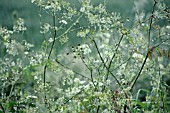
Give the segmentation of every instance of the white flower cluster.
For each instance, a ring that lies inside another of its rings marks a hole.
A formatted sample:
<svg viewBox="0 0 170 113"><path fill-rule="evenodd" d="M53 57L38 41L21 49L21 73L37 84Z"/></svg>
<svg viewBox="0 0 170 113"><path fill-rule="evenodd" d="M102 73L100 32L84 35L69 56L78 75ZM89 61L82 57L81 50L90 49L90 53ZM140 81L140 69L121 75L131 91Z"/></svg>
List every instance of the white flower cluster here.
<svg viewBox="0 0 170 113"><path fill-rule="evenodd" d="M48 41L50 42L48 43L52 43L54 40L51 36Z"/></svg>
<svg viewBox="0 0 170 113"><path fill-rule="evenodd" d="M67 21L63 20L59 21L59 23L61 23L65 25L67 24Z"/></svg>
<svg viewBox="0 0 170 113"><path fill-rule="evenodd" d="M121 18L119 13L114 13L114 12L111 14L109 14L106 10L106 6L102 4L99 4L99 5L95 7L92 5L90 0L82 0L82 7L80 9L81 12L84 13L88 20L91 25L95 25L99 27L99 30L108 30L112 27L123 25L119 22L117 21L121 19L119 18Z"/></svg>
<svg viewBox="0 0 170 113"><path fill-rule="evenodd" d="M51 26L49 23L46 23L42 26L41 27L42 31L41 29L40 33L44 34L48 32L50 30Z"/></svg>
<svg viewBox="0 0 170 113"><path fill-rule="evenodd" d="M143 55L136 53L135 53L131 56L138 59L143 59L145 57Z"/></svg>
<svg viewBox="0 0 170 113"><path fill-rule="evenodd" d="M44 10L49 11L50 14L51 12L54 13L55 13L62 10L62 8L66 8L67 9L69 7L70 3L63 0L32 0L32 3L36 4L37 6L41 6ZM74 12L73 9L72 11Z"/></svg>
<svg viewBox="0 0 170 113"><path fill-rule="evenodd" d="M45 9L53 9L51 10L56 11L61 10L61 6L59 2L60 1L52 1L54 2L48 1L46 5L45 4Z"/></svg>
<svg viewBox="0 0 170 113"><path fill-rule="evenodd" d="M74 81L76 84L83 84L87 81L82 81L78 78L75 78Z"/></svg>
<svg viewBox="0 0 170 113"><path fill-rule="evenodd" d="M8 40L11 34L13 34L13 31L11 31L5 28L0 26L0 35L4 40Z"/></svg>
<svg viewBox="0 0 170 113"><path fill-rule="evenodd" d="M75 15L77 14L77 9L71 6L67 7L67 9L68 13L64 13L64 17L70 19Z"/></svg>
<svg viewBox="0 0 170 113"><path fill-rule="evenodd" d="M93 8L93 7L90 2L92 1L89 0L82 0L82 8L81 6L80 11L86 14L88 14Z"/></svg>
<svg viewBox="0 0 170 113"><path fill-rule="evenodd" d="M95 6L95 10L98 11L99 11L100 14L105 13L107 13L106 8L106 6L102 4L99 4L96 8Z"/></svg>
<svg viewBox="0 0 170 113"><path fill-rule="evenodd" d="M79 31L77 34L78 37L86 37L86 35L90 32L89 29L86 29Z"/></svg>
<svg viewBox="0 0 170 113"><path fill-rule="evenodd" d="M29 49L35 46L34 45L29 43L25 41L24 40L24 45L27 50L31 50Z"/></svg>
<svg viewBox="0 0 170 113"><path fill-rule="evenodd" d="M30 57L29 60L30 61L30 65L34 65L41 64L44 58L43 54L41 53L34 53L35 55Z"/></svg>
<svg viewBox="0 0 170 113"><path fill-rule="evenodd" d="M83 44L79 47L82 48L84 52L83 53L84 55L92 53L91 52L91 50L87 44Z"/></svg>
<svg viewBox="0 0 170 113"><path fill-rule="evenodd" d="M13 39L10 43L6 43L3 45L5 45L7 50L5 51L9 54L14 56L17 55L18 55L18 49L17 49L19 45L19 43L18 43L14 40Z"/></svg>
<svg viewBox="0 0 170 113"><path fill-rule="evenodd" d="M25 31L26 29L25 25L24 24L24 19L20 18L17 19L19 20L17 20L15 25L13 27L13 31L16 32Z"/></svg>
<svg viewBox="0 0 170 113"><path fill-rule="evenodd" d="M89 55L91 53L91 49L90 48L87 44L84 44L80 45L80 44L76 47L72 47L72 49L75 55L80 57L84 59L84 55Z"/></svg>
<svg viewBox="0 0 170 113"><path fill-rule="evenodd" d="M32 0L30 1L38 6L43 6L45 4L45 0Z"/></svg>
<svg viewBox="0 0 170 113"><path fill-rule="evenodd" d="M62 44L65 44L69 39L67 35L65 35L59 38L59 42Z"/></svg>

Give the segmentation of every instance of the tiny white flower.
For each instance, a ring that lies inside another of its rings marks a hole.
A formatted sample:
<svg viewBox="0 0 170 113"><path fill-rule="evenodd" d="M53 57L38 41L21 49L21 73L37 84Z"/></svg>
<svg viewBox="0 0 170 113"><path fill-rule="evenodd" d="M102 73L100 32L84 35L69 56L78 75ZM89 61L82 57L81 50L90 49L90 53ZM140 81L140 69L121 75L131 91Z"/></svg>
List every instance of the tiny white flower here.
<svg viewBox="0 0 170 113"><path fill-rule="evenodd" d="M87 44L84 44L80 46L83 48L84 52L83 54L86 54L84 55L91 53L91 50Z"/></svg>
<svg viewBox="0 0 170 113"><path fill-rule="evenodd" d="M85 12L85 7L81 7L80 10L81 12Z"/></svg>
<svg viewBox="0 0 170 113"><path fill-rule="evenodd" d="M11 65L14 66L15 66L15 62L12 62Z"/></svg>
<svg viewBox="0 0 170 113"><path fill-rule="evenodd" d="M132 56L132 57L137 58L138 58L142 59L143 57L143 55L136 53L135 52Z"/></svg>
<svg viewBox="0 0 170 113"><path fill-rule="evenodd" d="M13 31L8 31L8 33L13 34Z"/></svg>
<svg viewBox="0 0 170 113"><path fill-rule="evenodd" d="M48 40L50 43L53 42L53 38L49 38L49 40Z"/></svg>
<svg viewBox="0 0 170 113"><path fill-rule="evenodd" d="M79 83L80 82L79 78L75 78L74 81L75 83Z"/></svg>
<svg viewBox="0 0 170 113"><path fill-rule="evenodd" d="M167 29L170 29L170 26L166 26Z"/></svg>
<svg viewBox="0 0 170 113"><path fill-rule="evenodd" d="M83 84L87 81L80 81L80 84Z"/></svg>
<svg viewBox="0 0 170 113"><path fill-rule="evenodd" d="M61 20L60 23L62 23L66 25L67 23L67 21L63 20Z"/></svg>
<svg viewBox="0 0 170 113"><path fill-rule="evenodd" d="M109 85L111 82L111 80L107 80L106 83Z"/></svg>
<svg viewBox="0 0 170 113"><path fill-rule="evenodd" d="M63 35L65 36L59 38L59 42L62 44L66 43L69 39L67 35Z"/></svg>
<svg viewBox="0 0 170 113"><path fill-rule="evenodd" d="M34 76L34 80L37 80L39 78L36 76Z"/></svg>
<svg viewBox="0 0 170 113"><path fill-rule="evenodd" d="M36 96L29 95L29 96L26 97L28 98L32 98L36 99L38 97Z"/></svg>
<svg viewBox="0 0 170 113"><path fill-rule="evenodd" d="M42 33L47 33L50 29L51 25L50 27L50 24L46 23L40 28L43 30L39 32Z"/></svg>
<svg viewBox="0 0 170 113"><path fill-rule="evenodd" d="M163 69L164 68L162 64L159 64L160 69Z"/></svg>
<svg viewBox="0 0 170 113"><path fill-rule="evenodd" d="M72 70L68 70L65 72L69 75L74 75L74 72Z"/></svg>
<svg viewBox="0 0 170 113"><path fill-rule="evenodd" d="M100 82L99 81L99 86L103 86L104 84Z"/></svg>
<svg viewBox="0 0 170 113"><path fill-rule="evenodd" d="M89 100L85 98L86 99L83 99L84 102Z"/></svg>
<svg viewBox="0 0 170 113"><path fill-rule="evenodd" d="M16 32L25 31L26 29L26 27L24 25L24 19L20 18L17 19L19 20L17 20L15 25L13 27L13 31Z"/></svg>
<svg viewBox="0 0 170 113"><path fill-rule="evenodd" d="M24 52L25 55L28 55L28 52Z"/></svg>

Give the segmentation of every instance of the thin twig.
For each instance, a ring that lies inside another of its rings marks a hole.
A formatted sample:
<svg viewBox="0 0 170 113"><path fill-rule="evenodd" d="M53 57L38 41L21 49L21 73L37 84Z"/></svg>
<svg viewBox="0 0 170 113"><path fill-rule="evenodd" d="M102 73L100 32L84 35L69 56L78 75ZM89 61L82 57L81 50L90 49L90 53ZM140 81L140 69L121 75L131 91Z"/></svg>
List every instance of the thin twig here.
<svg viewBox="0 0 170 113"><path fill-rule="evenodd" d="M131 59L131 57L130 57L125 61L123 62L113 69L111 71L118 69L120 67Z"/></svg>
<svg viewBox="0 0 170 113"><path fill-rule="evenodd" d="M142 64L142 65L137 75L134 80L134 82L132 82L132 84L130 88L130 90L131 92L133 88L137 81L139 77L140 76L145 64L150 53L151 52L152 52L155 47L150 48L150 36L152 25L153 20L154 16L153 15L155 8L155 7L157 3L155 0L154 0L154 4L152 10L152 16L149 18L151 18L150 21L148 33L148 50L143 63Z"/></svg>
<svg viewBox="0 0 170 113"><path fill-rule="evenodd" d="M116 77L115 75L114 77L114 75L106 65L103 58L102 57L98 48L96 41L93 39L92 40L94 43L95 47L97 50L99 56L105 68L107 69L108 73L109 73L113 76L117 83L118 83L119 87L123 89L124 88L122 88L120 83ZM99 113L100 107L99 105L97 108L97 112L95 113ZM120 45L120 43L123 37L123 34L121 38L121 39L118 44ZM115 54L113 54L112 58L114 58L116 53L115 51ZM102 93L104 91L105 87L102 89ZM119 46L117 46L116 50L117 52L117 50ZM128 97L126 93L125 92L125 96ZM129 108L128 107L129 111L130 112L131 112Z"/></svg>
<svg viewBox="0 0 170 113"><path fill-rule="evenodd" d="M4 113L5 113L5 110L2 104L0 102L0 106L3 112Z"/></svg>
<svg viewBox="0 0 170 113"><path fill-rule="evenodd" d="M131 86L130 89L131 92L133 88L141 73L143 69L149 55L149 52L147 52L147 54L143 63L139 71L137 76L135 77L134 81Z"/></svg>
<svg viewBox="0 0 170 113"><path fill-rule="evenodd" d="M55 40L56 40L63 36L69 32L70 32L72 27L74 26L77 21L79 21L79 20L83 15L82 13L73 24L62 34L56 37Z"/></svg>
<svg viewBox="0 0 170 113"><path fill-rule="evenodd" d="M76 21L61 35L56 38L57 32L57 31L58 30L54 29L54 33L52 45L49 53L47 58L47 62L50 58L51 54L54 47L55 41L59 38L63 36L69 32L69 31L74 25L82 16L81 14ZM44 87L44 92L45 94L44 98L45 104L47 104L47 100L45 88L46 84L46 77L47 63L46 63L44 67L43 79ZM53 25L55 29L56 24L55 26L56 23L55 22L55 14L53 14Z"/></svg>
<svg viewBox="0 0 170 113"><path fill-rule="evenodd" d="M66 104L75 97L84 91L84 89L81 90L70 98L64 102L61 106L65 105ZM57 108L54 110L57 111L59 109Z"/></svg>
<svg viewBox="0 0 170 113"><path fill-rule="evenodd" d="M110 61L108 67L107 67L107 74L106 74L106 78L105 79L107 81L108 80L109 73L111 66L112 62L116 54L117 54L118 49L123 38L124 35L123 33L119 41L118 44L116 44L116 48L114 54L112 56ZM105 90L106 86L105 86L102 88L102 93ZM97 113L99 112L100 106L98 106L98 108L97 108ZM116 79L117 79L117 78ZM117 80L118 81L118 80Z"/></svg>
<svg viewBox="0 0 170 113"><path fill-rule="evenodd" d="M94 39L92 39L93 43L94 41L95 47L96 48L99 56L104 66L114 78L120 87L122 85L120 83L114 74L109 70L104 61L104 60L101 55L97 45Z"/></svg>
<svg viewBox="0 0 170 113"><path fill-rule="evenodd" d="M80 76L89 80L92 80L88 77L87 77L84 75L78 72L71 69L60 62L56 59L55 61L64 68L65 68L72 71L76 74Z"/></svg>
<svg viewBox="0 0 170 113"><path fill-rule="evenodd" d="M150 21L148 33L148 50L150 46L150 37L151 39L150 35L152 27L153 20L154 16L153 14L154 14L155 7L157 3L157 2L158 1L154 0L154 3L151 14L152 14L150 18L151 18Z"/></svg>
<svg viewBox="0 0 170 113"><path fill-rule="evenodd" d="M85 63L85 61L81 58L82 61L86 67L90 72L91 78L91 80L95 88L95 86L93 78L93 72L92 74L93 70Z"/></svg>
<svg viewBox="0 0 170 113"><path fill-rule="evenodd" d="M47 100L45 88L46 86L46 73L47 67L47 63L45 63L44 70L43 76L44 75L43 77L44 89L45 96L44 97L45 104L47 104ZM54 29L54 33L52 45L50 49L50 51L47 58L47 62L49 60L54 46L55 42L55 38L57 33L56 29ZM53 26L55 27L56 26L55 23L55 16L53 13Z"/></svg>
<svg viewBox="0 0 170 113"><path fill-rule="evenodd" d="M115 44L117 45L115 50L114 54L113 54L108 66L108 71L106 77L106 81L108 78L109 72L111 65L113 61L113 59L117 53L118 49L123 38L124 34L122 34L122 35L118 43L119 44Z"/></svg>
<svg viewBox="0 0 170 113"><path fill-rule="evenodd" d="M83 90L83 89L70 98L65 102L62 104L64 105L74 98L75 97L80 94Z"/></svg>

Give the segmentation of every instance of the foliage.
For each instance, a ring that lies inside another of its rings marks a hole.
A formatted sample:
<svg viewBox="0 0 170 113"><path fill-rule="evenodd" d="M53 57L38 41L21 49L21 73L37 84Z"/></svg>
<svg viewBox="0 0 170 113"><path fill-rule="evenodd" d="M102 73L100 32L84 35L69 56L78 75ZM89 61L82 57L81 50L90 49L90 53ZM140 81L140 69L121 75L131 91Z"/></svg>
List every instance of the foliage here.
<svg viewBox="0 0 170 113"><path fill-rule="evenodd" d="M122 19L119 13L107 11L106 2L94 6L91 0L80 0L81 7L76 7L68 1L64 0L32 0L31 2L39 7L39 16L41 25L40 30L40 35L45 38L38 50L34 49L35 45L29 43L25 40L20 41L19 38L28 30L24 23L24 18L18 18L15 23L12 31L2 25L0 28L0 45L1 49L0 68L0 111L4 113L9 112L19 112L23 113L27 112L44 113L52 112L61 113L85 113L92 112L101 113L128 112L132 113L145 112L169 112L170 100L170 87L168 83L170 79L168 75L170 75L170 41L169 34L170 29L169 20L170 10L167 2L163 0L154 0L151 13L146 15L136 9L136 17L132 27L127 27L126 24L133 21L128 19ZM73 46L67 43L76 39L81 41ZM43 21L43 12L49 16L49 21ZM64 45L68 46L60 52L56 52L59 47Z"/></svg>

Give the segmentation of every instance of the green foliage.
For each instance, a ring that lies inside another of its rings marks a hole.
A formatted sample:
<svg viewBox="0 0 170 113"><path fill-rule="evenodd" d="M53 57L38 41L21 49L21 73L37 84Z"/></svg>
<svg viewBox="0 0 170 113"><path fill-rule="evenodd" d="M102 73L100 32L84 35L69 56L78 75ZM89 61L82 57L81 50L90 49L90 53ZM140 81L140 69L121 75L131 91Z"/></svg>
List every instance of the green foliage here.
<svg viewBox="0 0 170 113"><path fill-rule="evenodd" d="M41 27L38 35L44 38L39 49L34 48L36 45L29 43L25 40L19 40L28 29L23 18L16 17L12 31L2 25L0 28L0 45L1 49L0 62L0 112L7 113L5 112L38 113L69 113L67 112L76 113L115 113L132 112L137 113L144 112L155 113L170 112L170 92L169 79L170 71L170 42L169 34L170 25L168 24L169 18L169 7L167 1L159 0L154 0L151 13L148 16L136 9L135 17L134 21L128 19L122 19L120 14L116 12L111 12L107 10L107 2L101 3L96 5L90 0L79 0L80 7L77 7L72 3L66 0L32 0L31 2L39 8L39 15ZM58 48L67 44L67 47L58 52ZM49 17L48 21L43 20L44 13ZM71 46L70 41L79 40ZM125 25L130 23L134 24L130 27ZM138 2L134 4L137 6Z"/></svg>

